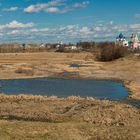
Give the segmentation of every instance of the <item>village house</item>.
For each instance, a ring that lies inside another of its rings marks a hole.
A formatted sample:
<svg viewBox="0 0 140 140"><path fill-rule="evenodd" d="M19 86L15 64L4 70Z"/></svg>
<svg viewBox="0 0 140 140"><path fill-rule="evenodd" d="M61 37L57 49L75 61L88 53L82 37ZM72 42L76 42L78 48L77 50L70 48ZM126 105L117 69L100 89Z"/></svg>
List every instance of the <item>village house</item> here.
<svg viewBox="0 0 140 140"><path fill-rule="evenodd" d="M39 48L45 48L47 46L43 43L42 42L39 46Z"/></svg>
<svg viewBox="0 0 140 140"><path fill-rule="evenodd" d="M65 47L67 50L77 50L77 46L73 45L69 45Z"/></svg>

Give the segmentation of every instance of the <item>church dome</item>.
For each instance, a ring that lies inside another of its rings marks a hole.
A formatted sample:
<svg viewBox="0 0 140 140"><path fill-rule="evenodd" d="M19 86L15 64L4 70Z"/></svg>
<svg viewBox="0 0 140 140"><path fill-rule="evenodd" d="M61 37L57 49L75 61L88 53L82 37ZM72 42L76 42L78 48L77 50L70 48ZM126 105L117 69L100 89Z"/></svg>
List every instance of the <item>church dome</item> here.
<svg viewBox="0 0 140 140"><path fill-rule="evenodd" d="M123 39L125 38L121 32L120 35L119 34L118 38Z"/></svg>

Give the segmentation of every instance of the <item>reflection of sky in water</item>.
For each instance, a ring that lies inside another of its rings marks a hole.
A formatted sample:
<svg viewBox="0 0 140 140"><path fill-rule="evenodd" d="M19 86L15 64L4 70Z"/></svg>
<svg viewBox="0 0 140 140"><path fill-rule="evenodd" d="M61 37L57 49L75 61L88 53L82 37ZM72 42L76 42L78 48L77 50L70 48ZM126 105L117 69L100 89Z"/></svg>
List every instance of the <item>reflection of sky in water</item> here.
<svg viewBox="0 0 140 140"><path fill-rule="evenodd" d="M88 80L68 79L64 79L46 78L36 78L38 79L34 79L14 80L0 80L0 85L4 85L0 88L0 92L2 93L13 94L22 94L22 93L26 94L41 95L45 95L49 96L54 95L60 97L65 97L75 95L73 96L90 97L94 97L102 99L104 98L115 99L123 99L127 97L128 96L128 92L126 88L124 88L122 83L120 82L109 81L101 80L103 81L92 80Z"/></svg>

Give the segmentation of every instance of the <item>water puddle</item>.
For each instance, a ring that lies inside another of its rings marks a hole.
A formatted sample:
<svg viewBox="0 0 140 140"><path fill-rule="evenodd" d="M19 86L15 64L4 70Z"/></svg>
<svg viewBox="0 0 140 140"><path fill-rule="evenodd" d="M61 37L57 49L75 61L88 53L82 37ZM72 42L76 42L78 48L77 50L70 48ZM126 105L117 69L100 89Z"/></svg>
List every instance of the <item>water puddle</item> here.
<svg viewBox="0 0 140 140"><path fill-rule="evenodd" d="M91 97L101 99L119 100L123 100L127 98L129 93L128 94L128 90L124 87L122 82L111 81L103 80L91 80L71 79L67 79L49 78L37 78L33 79L29 79L11 80L0 80L0 93L5 93L11 95L26 94L41 95L52 96L52 95L60 97L76 96L87 97ZM64 73L64 75L67 75L67 73Z"/></svg>

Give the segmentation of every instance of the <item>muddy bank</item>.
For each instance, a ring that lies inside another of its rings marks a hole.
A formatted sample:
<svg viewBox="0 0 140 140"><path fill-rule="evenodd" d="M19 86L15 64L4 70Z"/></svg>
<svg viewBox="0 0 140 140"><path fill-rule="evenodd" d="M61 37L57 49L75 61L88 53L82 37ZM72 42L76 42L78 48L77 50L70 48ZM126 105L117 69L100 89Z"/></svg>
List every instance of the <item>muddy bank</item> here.
<svg viewBox="0 0 140 140"><path fill-rule="evenodd" d="M140 84L134 81L124 81L125 87L129 89L130 92L130 96L129 97L133 99L137 99L140 100L140 93L139 88L140 90L140 85L137 84Z"/></svg>

